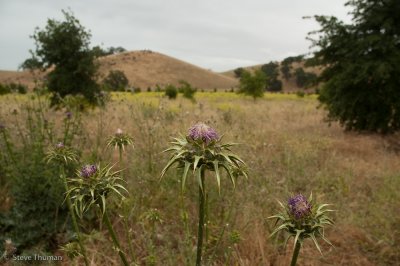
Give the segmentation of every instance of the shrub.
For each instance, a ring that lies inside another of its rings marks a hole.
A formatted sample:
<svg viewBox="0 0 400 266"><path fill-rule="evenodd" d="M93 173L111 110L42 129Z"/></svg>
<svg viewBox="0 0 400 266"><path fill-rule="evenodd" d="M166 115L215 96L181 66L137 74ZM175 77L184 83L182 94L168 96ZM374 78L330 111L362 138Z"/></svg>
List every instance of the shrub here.
<svg viewBox="0 0 400 266"><path fill-rule="evenodd" d="M177 88L176 87L172 85L168 85L165 89L165 95L170 99L176 99L178 92Z"/></svg>
<svg viewBox="0 0 400 266"><path fill-rule="evenodd" d="M180 88L179 86L178 91L182 93L184 98L191 99L189 100L195 101L194 94L196 93L197 89L192 87L188 82L184 81L180 81Z"/></svg>

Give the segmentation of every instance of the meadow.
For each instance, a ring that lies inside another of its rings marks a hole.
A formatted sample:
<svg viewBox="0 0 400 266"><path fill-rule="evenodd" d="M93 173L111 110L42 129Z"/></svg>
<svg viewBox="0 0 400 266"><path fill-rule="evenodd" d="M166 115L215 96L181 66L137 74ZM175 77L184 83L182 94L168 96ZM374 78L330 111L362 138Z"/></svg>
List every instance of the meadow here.
<svg viewBox="0 0 400 266"><path fill-rule="evenodd" d="M113 201L110 215L124 250L129 250L128 235L132 238L134 258L139 265L194 265L196 246L197 201L198 185L192 176L188 177L185 192L181 193L180 175L172 168L160 182L160 173L170 157L165 151L173 137L187 134L188 128L197 122L202 121L212 126L228 141L241 144L232 149L247 163L249 179L238 178L235 189L224 175L221 181L221 195L219 195L215 178L208 179L208 203L205 240L204 261L206 265L289 265L293 243L283 248L283 237L269 238L274 221L266 219L277 212L279 206L277 200L284 201L295 193L312 194L321 202L333 204L335 226L326 228L326 235L334 247L320 242L324 255L319 254L311 241L306 241L298 261L299 265L400 265L400 155L399 135L381 135L346 132L336 123L329 125L324 121L325 111L319 105L315 95L299 97L294 94L265 94L264 98L255 100L234 93L212 92L196 93L196 103L183 98L171 100L156 92L138 93L114 93L106 107L82 112L72 111L72 121L69 130L71 145L79 150L82 163L118 163L118 151L106 147L108 137L114 134L118 128L133 137L134 147L126 147L122 162L115 165L115 169L123 169L129 192L126 201ZM16 182L8 173L14 173L11 164L22 165L5 156L8 142L15 151L21 148L34 137L30 132L37 132L43 150L64 139L66 109L57 110L49 109L45 98L29 95L6 95L0 97L0 120L3 130L7 130L8 141L0 143L2 155L0 162L0 211L6 213L13 208ZM108 241L109 236L103 224L93 217L87 217L83 223L87 252L92 265L119 265L119 258ZM57 246L65 244L65 230L56 234L53 246L39 241L28 247L31 253L47 251L64 257L63 265L81 265L82 259L70 260ZM127 218L128 233L125 229L121 213ZM26 149L24 157L30 158Z"/></svg>

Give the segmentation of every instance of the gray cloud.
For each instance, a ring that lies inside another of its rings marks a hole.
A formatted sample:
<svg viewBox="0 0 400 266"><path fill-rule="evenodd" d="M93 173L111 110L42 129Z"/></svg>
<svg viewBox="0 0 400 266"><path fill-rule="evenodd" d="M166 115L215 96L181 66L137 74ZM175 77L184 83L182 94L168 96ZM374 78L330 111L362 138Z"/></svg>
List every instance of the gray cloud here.
<svg viewBox="0 0 400 266"><path fill-rule="evenodd" d="M305 1L295 0L233 0L229 1L215 0L153 0L145 1L113 0L60 1L48 0L0 0L0 31L2 38L0 53L0 69L15 70L21 62L29 56L29 49L34 49L33 40L29 38L36 26L43 28L48 18L62 19L61 9L70 8L85 27L92 31L92 45L115 46L122 46L128 50L151 49L212 70L219 71L227 70L240 66L264 63L273 60L281 60L287 56L306 53L310 44L305 38L309 31L317 29L318 25L311 20L302 20L303 16L316 14L333 15L348 21L347 13L348 9L344 7L345 0L309 0Z"/></svg>

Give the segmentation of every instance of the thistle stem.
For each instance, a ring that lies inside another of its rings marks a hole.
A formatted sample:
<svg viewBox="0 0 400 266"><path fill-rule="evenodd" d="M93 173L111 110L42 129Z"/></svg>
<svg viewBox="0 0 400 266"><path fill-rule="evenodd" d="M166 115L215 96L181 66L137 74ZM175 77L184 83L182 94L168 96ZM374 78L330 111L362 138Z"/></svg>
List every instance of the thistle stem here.
<svg viewBox="0 0 400 266"><path fill-rule="evenodd" d="M203 236L204 221L205 207L205 177L204 179L205 174L205 170L201 168L201 182L203 190L199 185L199 217L198 230L198 234L197 251L196 266L200 266L201 264L202 256Z"/></svg>
<svg viewBox="0 0 400 266"><path fill-rule="evenodd" d="M123 265L127 266L129 265L126 258L124 253L122 252L121 247L111 223L108 215L107 210L105 210L104 214L104 218L103 218L106 225L110 234L114 244L118 251L120 257L123 263Z"/></svg>
<svg viewBox="0 0 400 266"><path fill-rule="evenodd" d="M128 223L128 214L124 213L123 220L124 229L126 232L128 239L129 250L132 261L135 261L135 256L133 250L131 232L130 234ZM119 152L119 164L121 170L122 168L122 148L120 147L118 148ZM121 172L121 178L123 178L123 172Z"/></svg>
<svg viewBox="0 0 400 266"><path fill-rule="evenodd" d="M298 256L300 251L301 245L299 241L297 241L295 248L293 252L292 261L291 259L291 264L289 265L294 266L296 265Z"/></svg>
<svg viewBox="0 0 400 266"><path fill-rule="evenodd" d="M86 266L90 265L89 264L86 254L86 251L82 242L81 236L79 228L73 209L72 205L71 200L68 194L67 194L66 198L68 207L70 213L71 219L73 223L74 230L77 235L78 243L80 247L84 260ZM69 190L65 174L64 167L65 166L61 166L61 174L64 184L66 192Z"/></svg>

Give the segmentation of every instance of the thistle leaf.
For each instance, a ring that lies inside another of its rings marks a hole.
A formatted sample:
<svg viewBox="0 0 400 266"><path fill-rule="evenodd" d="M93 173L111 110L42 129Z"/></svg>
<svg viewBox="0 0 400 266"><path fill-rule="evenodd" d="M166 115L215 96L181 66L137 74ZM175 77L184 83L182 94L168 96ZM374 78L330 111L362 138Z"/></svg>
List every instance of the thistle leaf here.
<svg viewBox="0 0 400 266"><path fill-rule="evenodd" d="M322 252L318 243L316 239L314 234L310 234L311 237L316 247L322 256Z"/></svg>
<svg viewBox="0 0 400 266"><path fill-rule="evenodd" d="M182 177L181 184L182 182L181 187L182 193L184 190L185 185L188 172L188 171L190 167L190 163L186 161L185 160L185 164L184 171Z"/></svg>
<svg viewBox="0 0 400 266"><path fill-rule="evenodd" d="M219 196L220 194L220 177L218 165L220 163L216 160L214 160L213 163L216 177L217 181Z"/></svg>
<svg viewBox="0 0 400 266"><path fill-rule="evenodd" d="M200 159L203 157L201 156L195 155L194 158L193 169L193 173L195 172Z"/></svg>
<svg viewBox="0 0 400 266"><path fill-rule="evenodd" d="M202 179L201 178L201 174L203 165L201 165L197 172L197 180L199 184L199 186L203 194L204 194L203 185Z"/></svg>
<svg viewBox="0 0 400 266"><path fill-rule="evenodd" d="M294 241L294 249L296 245L298 240L299 240L299 238L302 232L306 231L304 230L296 230L296 233Z"/></svg>

